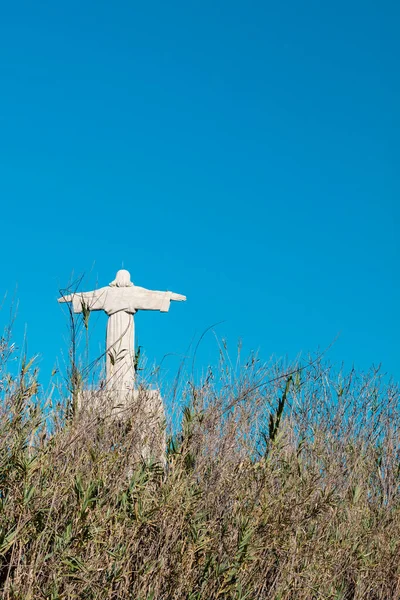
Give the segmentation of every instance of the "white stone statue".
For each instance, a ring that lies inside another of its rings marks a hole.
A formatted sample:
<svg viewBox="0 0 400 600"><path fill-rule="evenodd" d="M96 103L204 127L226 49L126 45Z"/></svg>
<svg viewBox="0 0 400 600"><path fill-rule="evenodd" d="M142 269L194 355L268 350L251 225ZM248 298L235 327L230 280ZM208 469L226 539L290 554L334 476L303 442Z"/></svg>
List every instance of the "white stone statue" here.
<svg viewBox="0 0 400 600"><path fill-rule="evenodd" d="M119 270L114 281L107 286L90 292L76 293L59 298L58 302L72 302L74 313L81 313L87 311L104 310L109 317L107 326L106 347L106 385L107 389L116 391L120 396L133 389L135 376L134 315L138 310L156 310L168 313L171 301L186 301L185 296L167 291L166 292L149 290L135 285L131 282L129 272L125 270Z"/></svg>

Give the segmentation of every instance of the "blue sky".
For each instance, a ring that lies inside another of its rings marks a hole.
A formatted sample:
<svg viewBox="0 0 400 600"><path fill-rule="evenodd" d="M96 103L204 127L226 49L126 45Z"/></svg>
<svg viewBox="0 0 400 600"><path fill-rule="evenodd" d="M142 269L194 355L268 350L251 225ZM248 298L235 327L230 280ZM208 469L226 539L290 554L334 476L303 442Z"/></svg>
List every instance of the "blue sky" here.
<svg viewBox="0 0 400 600"><path fill-rule="evenodd" d="M223 320L215 332L227 339L234 355L237 339L242 338L245 352L258 349L262 358L295 356L326 347L339 335L328 355L332 361L364 369L380 362L386 372L400 379L399 327L399 123L400 85L398 76L400 7L397 2L266 2L207 1L199 2L18 2L2 5L0 23L0 105L1 299L9 292L0 319L5 324L12 295L20 300L14 336L20 345L26 327L29 354L39 353L44 385L54 361L66 352L66 315L56 303L58 292L74 276L85 275L85 288L107 284L123 264L138 285L187 294L187 304L174 304L169 314L138 314L137 335L151 363L163 360L166 378L175 372L182 355L191 355L190 343L212 324ZM206 335L197 359L199 370L218 358L214 335ZM105 318L91 321L92 357L103 342Z"/></svg>

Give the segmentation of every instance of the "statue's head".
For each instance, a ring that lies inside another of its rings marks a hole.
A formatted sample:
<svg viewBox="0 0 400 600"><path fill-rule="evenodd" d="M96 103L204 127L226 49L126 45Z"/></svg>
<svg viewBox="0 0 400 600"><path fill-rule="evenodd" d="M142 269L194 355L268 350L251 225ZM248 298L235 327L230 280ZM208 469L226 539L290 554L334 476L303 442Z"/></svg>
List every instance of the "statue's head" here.
<svg viewBox="0 0 400 600"><path fill-rule="evenodd" d="M117 272L115 280L112 281L109 285L113 287L129 287L134 285L131 281L130 277L130 273L126 270L122 269Z"/></svg>

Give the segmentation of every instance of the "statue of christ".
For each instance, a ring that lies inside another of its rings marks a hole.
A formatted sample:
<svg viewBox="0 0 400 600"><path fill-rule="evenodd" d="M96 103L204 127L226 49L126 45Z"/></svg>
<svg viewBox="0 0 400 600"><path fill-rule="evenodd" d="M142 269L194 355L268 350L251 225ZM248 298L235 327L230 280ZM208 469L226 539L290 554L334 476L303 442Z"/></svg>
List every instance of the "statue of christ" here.
<svg viewBox="0 0 400 600"><path fill-rule="evenodd" d="M71 302L75 313L80 313L88 311L104 310L108 316L106 343L106 387L122 393L133 389L135 374L134 323L133 315L139 310L155 310L168 313L171 301L185 301L187 297L171 292L153 291L135 285L131 282L130 273L126 270L119 270L114 281L107 286L93 291L76 293L59 298L57 302Z"/></svg>

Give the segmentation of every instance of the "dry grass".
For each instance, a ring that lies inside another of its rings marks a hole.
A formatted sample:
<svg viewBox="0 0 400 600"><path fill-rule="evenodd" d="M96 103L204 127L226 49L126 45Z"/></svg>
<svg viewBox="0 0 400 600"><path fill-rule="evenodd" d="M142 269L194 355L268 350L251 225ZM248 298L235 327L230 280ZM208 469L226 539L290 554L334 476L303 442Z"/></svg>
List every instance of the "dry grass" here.
<svg viewBox="0 0 400 600"><path fill-rule="evenodd" d="M26 365L14 381L1 371L0 459L0 588L4 599L122 599L147 600L170 599L281 599L400 599L399 392L395 386L384 382L377 373L339 375L319 361L289 376L275 367L263 367L254 358L237 370L224 361L216 375L210 373L202 385L185 385L181 398L180 426L168 443L166 472L155 462L138 460L138 405L132 404L123 420L112 419L107 413L65 419L62 407L39 407L35 372Z"/></svg>

